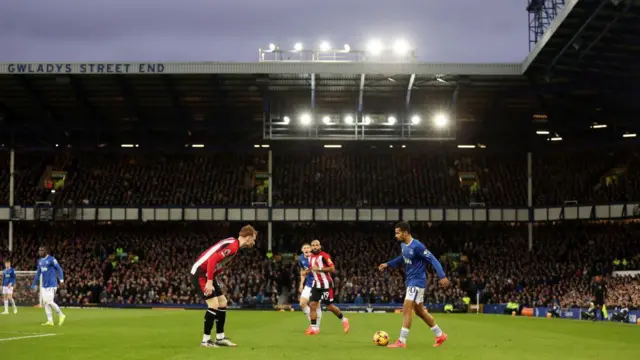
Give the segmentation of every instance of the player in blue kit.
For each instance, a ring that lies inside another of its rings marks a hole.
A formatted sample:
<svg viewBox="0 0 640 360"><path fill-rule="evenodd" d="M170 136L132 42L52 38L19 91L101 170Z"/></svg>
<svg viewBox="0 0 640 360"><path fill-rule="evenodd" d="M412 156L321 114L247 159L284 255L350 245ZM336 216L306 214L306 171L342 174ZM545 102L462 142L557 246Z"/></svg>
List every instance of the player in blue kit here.
<svg viewBox="0 0 640 360"><path fill-rule="evenodd" d="M303 311L310 323L310 308L308 305L311 294L314 279L310 267L309 258L311 254L311 248L310 244L306 243L302 247L302 253L299 257L298 261L298 265L300 269L300 284L298 290L300 294L300 309ZM320 328L320 321L322 314L320 305L316 310L317 318L317 327Z"/></svg>
<svg viewBox="0 0 640 360"><path fill-rule="evenodd" d="M424 294L427 282L426 269L427 262L434 267L440 279L440 284L444 287L448 286L449 282L439 262L421 242L413 238L410 232L410 225L403 221L395 225L395 237L401 243L402 255L386 263L379 265L379 270L383 271L388 267L397 268L404 262L406 273L406 294L403 306L403 326L401 330L400 338L393 344L388 345L388 347L395 348L406 348L406 342L412 322L412 313L413 311L429 326L436 336L434 347L438 347L447 340L447 334L442 331L436 323L434 319L423 306Z"/></svg>
<svg viewBox="0 0 640 360"><path fill-rule="evenodd" d="M54 326L52 313L52 309L58 314L59 322L59 326L62 326L66 317L62 312L59 306L54 301L55 296L58 286L58 278L61 285L64 283L64 273L57 260L49 254L49 249L45 246L41 246L39 249L39 256L41 257L38 262L37 272L32 285L32 289L36 290L41 275L42 277L42 298L47 318L47 322L41 325L46 326Z"/></svg>
<svg viewBox="0 0 640 360"><path fill-rule="evenodd" d="M9 314L9 302L11 302L13 309L13 313L17 315L17 308L15 302L13 298L13 292L16 285L16 272L11 266L10 260L5 260L4 264L5 266L2 272L3 278L2 285L2 289L4 304L4 312L0 313L4 315Z"/></svg>

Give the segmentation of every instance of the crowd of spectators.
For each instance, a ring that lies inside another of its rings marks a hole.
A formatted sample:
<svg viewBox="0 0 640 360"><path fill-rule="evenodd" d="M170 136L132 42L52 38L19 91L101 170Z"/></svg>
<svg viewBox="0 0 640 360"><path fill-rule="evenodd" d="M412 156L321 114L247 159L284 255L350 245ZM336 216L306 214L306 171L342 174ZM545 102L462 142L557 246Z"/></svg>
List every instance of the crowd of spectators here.
<svg viewBox="0 0 640 360"><path fill-rule="evenodd" d="M293 153L273 151L273 197L275 206L468 206L472 203L481 203L487 206L527 206L527 167L525 154L513 155L484 155L479 151L464 153L412 153L403 151L399 152L361 153L357 152ZM154 206L249 205L256 200L255 172L267 170L267 157L265 153L245 154L193 154L171 155L88 153L65 152L54 154L25 152L16 154L16 204L32 205L37 201L47 200L57 204ZM639 155L632 149L621 149L616 152L596 152L568 154L533 154L533 199L535 205L560 205L571 200L582 204L632 201L640 199ZM68 172L65 186L53 195L42 189L42 175L47 167ZM0 155L0 183L8 184L8 154L3 151ZM8 192L0 192L0 203L8 204ZM469 175L472 181L463 184L459 178L462 173Z"/></svg>
<svg viewBox="0 0 640 360"><path fill-rule="evenodd" d="M456 302L466 295L474 300L479 292L482 303L501 303L512 301L525 305L561 303L563 307L586 306L591 300L589 288L593 275L604 275L609 289L608 305L640 307L640 278L611 277L615 259L624 260L624 269L640 270L640 225L633 223L613 223L601 224L571 223L539 225L534 228L533 251L529 251L526 227L494 224L463 225L415 223L413 233L439 258L452 281L452 286L441 289L431 268L426 303ZM230 223L204 224L75 224L69 223L22 224L16 228L16 250L10 255L17 269L24 270L34 269L38 244L47 243L66 271L65 286L59 292L60 302L68 304L100 303L105 304L193 304L198 302L188 271L197 256L215 241L236 233L240 224ZM359 303L401 303L404 296L403 269L379 273L376 265L394 258L401 251L393 236L393 223L315 223L278 224L274 225L274 252L279 255L272 258L266 257L266 240L262 234L255 249L242 251L220 279L231 302L238 305L276 304L282 302L297 303L299 274L295 261L301 244L318 238L336 262L335 295L337 301Z"/></svg>

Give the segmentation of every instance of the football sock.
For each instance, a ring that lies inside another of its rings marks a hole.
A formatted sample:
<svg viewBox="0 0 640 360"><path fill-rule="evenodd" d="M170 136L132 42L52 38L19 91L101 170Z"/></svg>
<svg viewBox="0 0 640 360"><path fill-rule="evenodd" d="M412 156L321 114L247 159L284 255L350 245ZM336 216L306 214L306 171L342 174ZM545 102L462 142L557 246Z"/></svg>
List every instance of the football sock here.
<svg viewBox="0 0 640 360"><path fill-rule="evenodd" d="M8 312L8 300L5 300L4 303L5 312Z"/></svg>
<svg viewBox="0 0 640 360"><path fill-rule="evenodd" d="M57 304L52 302L53 303L50 303L51 308L57 313L55 314L61 315L62 313L61 309L60 308Z"/></svg>
<svg viewBox="0 0 640 360"><path fill-rule="evenodd" d="M310 308L311 307L307 306L302 309L305 315L310 322Z"/></svg>
<svg viewBox="0 0 640 360"><path fill-rule="evenodd" d="M10 301L12 305L12 306L14 309L15 311L17 308L15 302L16 301L12 298L11 300L10 298Z"/></svg>
<svg viewBox="0 0 640 360"><path fill-rule="evenodd" d="M435 326L430 329L434 332L434 333L436 337L442 336L443 332L442 331L437 324Z"/></svg>
<svg viewBox="0 0 640 360"><path fill-rule="evenodd" d="M317 327L319 328L320 326L322 314L322 310L319 306L316 310L317 318Z"/></svg>
<svg viewBox="0 0 640 360"><path fill-rule="evenodd" d="M213 327L216 318L216 314L215 309L211 308L208 308L205 314L204 321L204 331L203 342L210 340L211 331Z"/></svg>
<svg viewBox="0 0 640 360"><path fill-rule="evenodd" d="M47 318L48 322L52 322L53 320L51 308L49 304L47 303L45 303L45 311Z"/></svg>
<svg viewBox="0 0 640 360"><path fill-rule="evenodd" d="M216 331L217 335L217 339L223 339L224 337L224 327L226 319L226 307L220 307L218 310L217 314ZM222 337L219 336L222 335Z"/></svg>
<svg viewBox="0 0 640 360"><path fill-rule="evenodd" d="M317 320L311 319L311 327L314 329L318 329Z"/></svg>
<svg viewBox="0 0 640 360"><path fill-rule="evenodd" d="M347 321L346 320L346 319L342 313L341 312L337 315L335 316L339 317L337 318L343 322Z"/></svg>
<svg viewBox="0 0 640 360"><path fill-rule="evenodd" d="M409 335L409 329L403 327L401 330L399 341L403 343L406 343L406 341Z"/></svg>

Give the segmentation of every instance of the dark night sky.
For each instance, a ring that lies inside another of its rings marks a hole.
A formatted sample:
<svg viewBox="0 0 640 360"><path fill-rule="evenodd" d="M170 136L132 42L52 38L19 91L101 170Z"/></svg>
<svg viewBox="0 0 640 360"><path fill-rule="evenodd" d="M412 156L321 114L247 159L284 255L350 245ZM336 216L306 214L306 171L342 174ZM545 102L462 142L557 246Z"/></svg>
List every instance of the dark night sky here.
<svg viewBox="0 0 640 360"><path fill-rule="evenodd" d="M330 0L318 1L298 0L113 0L109 1L87 0L12 0L0 2L0 61L257 61L257 48L266 47L271 41L289 49L296 42L302 42L308 47L317 46L321 40L328 40L338 48L348 42L352 48L363 48L369 38L378 38L388 43L398 38L406 38L414 46L421 61L440 62L521 62L528 54L526 0Z"/></svg>

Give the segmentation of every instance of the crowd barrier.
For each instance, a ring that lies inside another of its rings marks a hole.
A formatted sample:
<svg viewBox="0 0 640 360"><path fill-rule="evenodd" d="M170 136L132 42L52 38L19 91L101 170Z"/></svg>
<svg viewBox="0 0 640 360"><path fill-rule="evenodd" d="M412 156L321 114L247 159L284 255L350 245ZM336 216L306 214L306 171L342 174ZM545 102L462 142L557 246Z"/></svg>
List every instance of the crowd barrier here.
<svg viewBox="0 0 640 360"><path fill-rule="evenodd" d="M580 320L582 317L582 312L586 312L587 308L571 308L569 309L562 309L561 314L561 318ZM506 304L487 304L483 306L483 314L505 314ZM532 313L532 317L547 317L548 307L534 307ZM640 310L631 310L629 313L629 323L635 324L640 318ZM614 314L618 313L619 309L608 309L609 319Z"/></svg>
<svg viewBox="0 0 640 360"><path fill-rule="evenodd" d="M551 207L519 208L334 208L327 207L319 208L263 207L143 207L58 207L52 206L0 207L0 221L9 220L34 221L38 220L105 221L242 221L246 222L265 221L283 222L300 221L335 221L362 222L401 221L466 222L513 222L579 220L600 220L630 218L640 216L640 203L635 203L622 204L594 205L571 205Z"/></svg>

